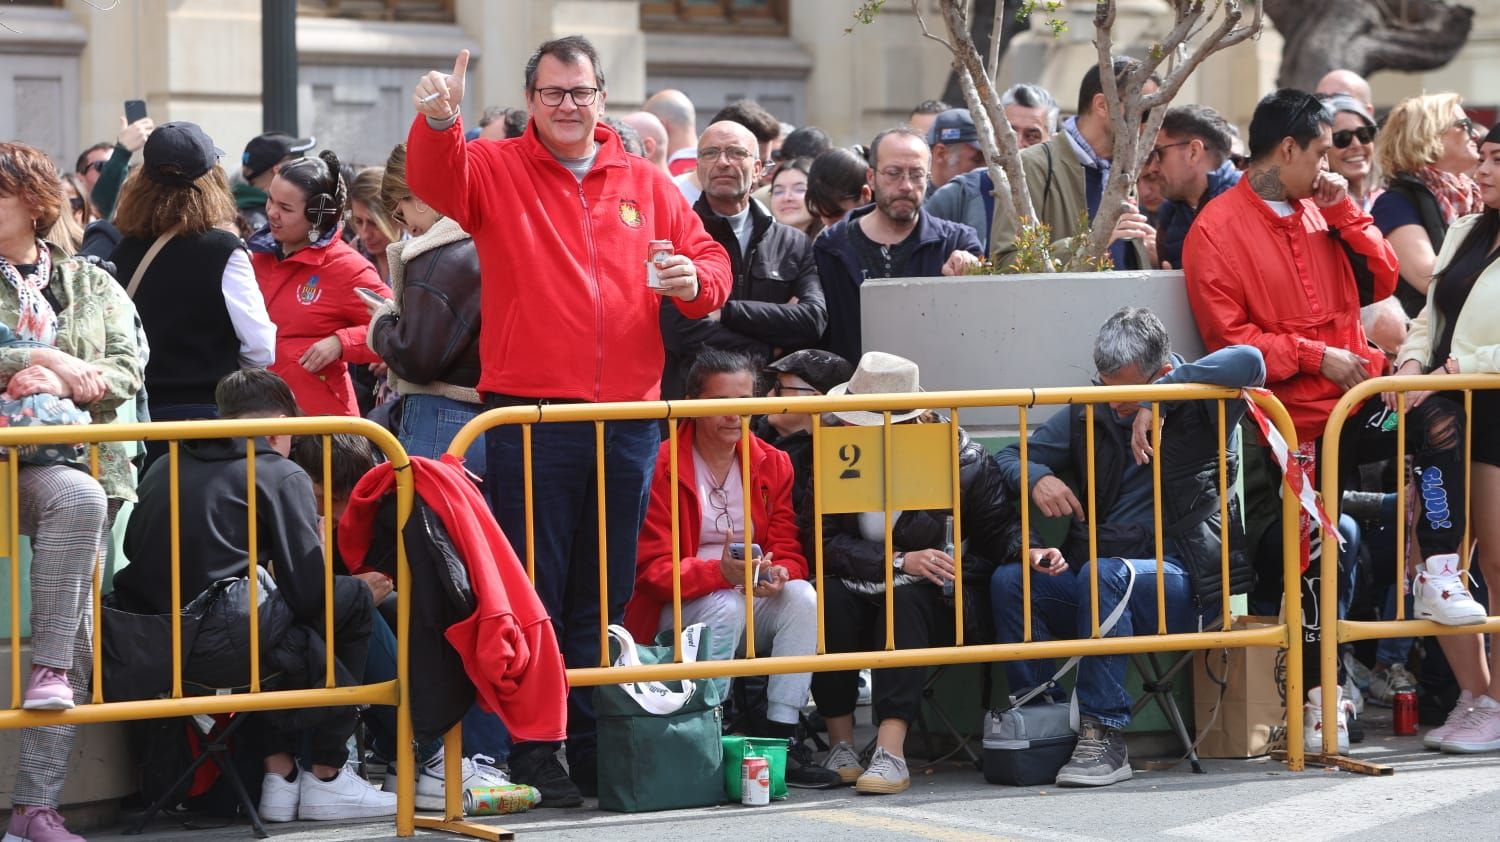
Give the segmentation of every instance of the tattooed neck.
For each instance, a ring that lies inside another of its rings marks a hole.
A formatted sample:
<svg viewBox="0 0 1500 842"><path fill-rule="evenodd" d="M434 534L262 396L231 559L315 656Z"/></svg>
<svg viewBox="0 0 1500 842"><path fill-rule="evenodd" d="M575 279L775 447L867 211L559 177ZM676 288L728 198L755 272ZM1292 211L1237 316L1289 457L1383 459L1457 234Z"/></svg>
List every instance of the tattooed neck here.
<svg viewBox="0 0 1500 842"><path fill-rule="evenodd" d="M1281 180L1279 167L1273 166L1264 170L1254 169L1249 173L1250 184L1252 188L1259 197L1268 202L1287 200L1285 188Z"/></svg>

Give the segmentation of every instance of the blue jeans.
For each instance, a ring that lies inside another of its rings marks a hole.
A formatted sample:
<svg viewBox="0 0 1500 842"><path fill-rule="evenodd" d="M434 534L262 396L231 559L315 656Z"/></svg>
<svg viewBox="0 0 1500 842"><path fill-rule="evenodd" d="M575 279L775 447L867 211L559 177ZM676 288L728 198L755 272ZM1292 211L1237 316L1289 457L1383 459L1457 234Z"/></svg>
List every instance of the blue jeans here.
<svg viewBox="0 0 1500 842"><path fill-rule="evenodd" d="M434 395L415 395L403 395L398 440L409 455L437 459L444 454L460 429L484 410L483 406ZM464 453L465 468L482 478L486 475L485 437L481 434Z"/></svg>
<svg viewBox="0 0 1500 842"><path fill-rule="evenodd" d="M1077 615L1076 575L1071 571L1055 576L1033 572L1031 579L1032 611L1032 639L1038 641L1073 638ZM1022 564L1003 564L996 569L990 583L995 632L1000 643L1014 643L1023 641L1024 615L1022 609ZM1004 665L1010 694L1017 697L1049 680L1057 668L1050 660L1007 661ZM1058 687L1048 693L1054 700L1062 700L1066 693Z"/></svg>
<svg viewBox="0 0 1500 842"><path fill-rule="evenodd" d="M1155 559L1099 559L1099 612L1101 625L1124 597L1129 578L1126 563L1136 570L1136 579L1128 603L1108 638L1155 633L1157 626L1156 600L1157 566ZM1034 639L1086 638L1092 633L1090 594L1092 571L1088 563L1074 576L1032 576L1033 620L1043 627L1034 632ZM1076 687L1081 714L1112 728L1123 729L1130 724L1132 700L1125 688L1128 655L1084 657L1080 663ZM1190 577L1177 558L1168 555L1163 566L1168 633L1196 632L1198 625ZM1021 591L1019 566L1014 564L1002 566L992 578L993 611L1002 643L1020 640ZM1049 679L1052 672L1040 662L1033 661L1013 678L1028 687Z"/></svg>
<svg viewBox="0 0 1500 842"><path fill-rule="evenodd" d="M567 667L596 667L600 665L600 626L598 496L594 423L537 424L533 429L535 588L550 615ZM604 498L607 515L607 598L602 607L611 623L619 623L634 586L637 541L647 506L652 475L660 441L658 421L608 422L604 427ZM527 542L521 429L515 424L487 431L488 493L497 520L519 556L525 560ZM592 752L596 737L591 688L575 688L569 693L569 757L577 751Z"/></svg>

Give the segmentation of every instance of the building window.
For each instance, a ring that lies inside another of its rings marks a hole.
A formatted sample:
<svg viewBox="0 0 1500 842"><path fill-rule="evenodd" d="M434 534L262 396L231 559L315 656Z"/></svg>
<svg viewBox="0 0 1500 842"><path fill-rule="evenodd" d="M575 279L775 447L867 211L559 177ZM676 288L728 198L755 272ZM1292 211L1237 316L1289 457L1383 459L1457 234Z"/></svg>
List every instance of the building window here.
<svg viewBox="0 0 1500 842"><path fill-rule="evenodd" d="M307 16L349 18L369 20L452 23L455 19L453 0L297 0L297 14Z"/></svg>
<svg viewBox="0 0 1500 842"><path fill-rule="evenodd" d="M641 19L643 29L649 31L784 35L787 31L787 0L642 0Z"/></svg>

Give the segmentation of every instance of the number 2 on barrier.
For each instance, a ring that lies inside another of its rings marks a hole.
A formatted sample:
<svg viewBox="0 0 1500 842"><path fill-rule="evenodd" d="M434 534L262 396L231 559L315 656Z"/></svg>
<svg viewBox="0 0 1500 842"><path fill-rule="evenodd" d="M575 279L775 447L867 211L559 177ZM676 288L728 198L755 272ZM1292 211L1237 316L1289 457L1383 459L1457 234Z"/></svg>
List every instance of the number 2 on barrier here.
<svg viewBox="0 0 1500 842"><path fill-rule="evenodd" d="M820 435L820 450L816 457L818 475L834 478L822 484L822 511L829 514L880 511L884 509L885 465L882 427L834 427L824 429ZM952 506L952 473L954 460L951 431L948 424L923 424L919 425L896 425L891 428L894 477L892 509L946 509Z"/></svg>

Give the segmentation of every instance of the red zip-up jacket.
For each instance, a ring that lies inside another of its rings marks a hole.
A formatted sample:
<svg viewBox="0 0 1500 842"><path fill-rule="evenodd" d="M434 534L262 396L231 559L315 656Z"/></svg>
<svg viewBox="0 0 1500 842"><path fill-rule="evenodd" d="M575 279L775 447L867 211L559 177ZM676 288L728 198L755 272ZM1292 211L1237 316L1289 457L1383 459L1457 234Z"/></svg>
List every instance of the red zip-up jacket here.
<svg viewBox="0 0 1500 842"><path fill-rule="evenodd" d="M672 603L672 579L670 441L664 441L660 449L653 477L647 513L638 543L637 575L634 592L625 610L625 624L637 641L655 639L662 609ZM750 455L752 542L760 544L763 552L772 555L771 564L785 567L791 579L806 579L809 573L790 496L794 477L789 456L752 435ZM722 572L720 558L696 558L700 540L702 509L697 493L693 450L694 422L684 421L679 429L678 450L679 545L683 602L744 583L727 581ZM737 446L736 459L743 459Z"/></svg>
<svg viewBox="0 0 1500 842"><path fill-rule="evenodd" d="M651 240L671 240L676 253L688 256L695 264L701 291L693 301L671 300L684 316L696 320L723 306L733 283L728 255L708 234L672 180L644 159L626 154L616 134L602 123L596 127L597 158L581 182L544 147L532 125L522 137L497 141L484 139L465 143L461 119L444 130L434 130L420 114L409 132L407 173L412 193L460 224L477 246L482 277L481 376L478 387L481 393L597 402L657 399L665 360L659 318L661 298L646 287L647 244Z"/></svg>
<svg viewBox="0 0 1500 842"><path fill-rule="evenodd" d="M1202 338L1209 352L1240 343L1258 347L1265 358L1267 386L1288 409L1301 442L1321 438L1328 416L1344 391L1320 373L1325 347L1342 348L1365 358L1368 374L1378 377L1387 368L1384 355L1369 345L1361 322L1359 294L1348 256L1329 231L1334 228L1354 252L1364 258L1374 279L1374 301L1392 295L1400 272L1397 257L1369 216L1351 200L1321 211L1310 199L1293 203L1294 214L1282 219L1252 190L1248 178L1204 206L1186 238L1183 261L1189 299Z"/></svg>
<svg viewBox="0 0 1500 842"><path fill-rule="evenodd" d="M380 363L380 357L365 344L370 317L368 309L354 289L363 287L389 298L393 295L369 261L338 237L337 228L319 241L278 260L279 249L266 230L254 234L249 243L253 267L271 320L276 326L276 357L270 370L285 379L304 415L360 415L348 371L348 363ZM316 372L307 372L298 361L311 345L329 336L338 336L343 346L343 356Z"/></svg>
<svg viewBox="0 0 1500 842"><path fill-rule="evenodd" d="M563 659L548 614L534 590L525 569L489 511L488 505L455 456L445 455L439 460L412 457L411 467L416 493L441 521L467 569L476 606L474 614L446 629L445 637L462 658L466 672L474 684L481 707L499 715L512 736L519 741L560 741L566 737L568 683ZM388 461L372 469L356 485L338 528L339 550L354 574L362 572L381 499L395 487L395 475ZM412 677L420 683L420 665L413 664Z"/></svg>

